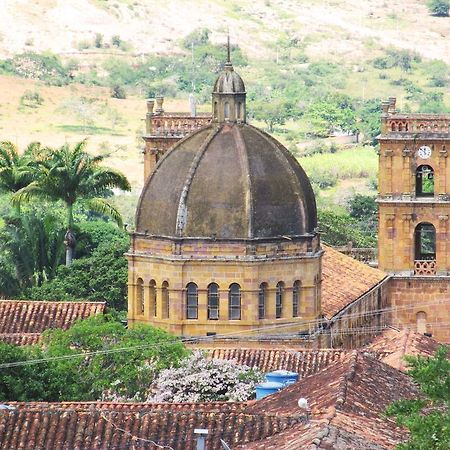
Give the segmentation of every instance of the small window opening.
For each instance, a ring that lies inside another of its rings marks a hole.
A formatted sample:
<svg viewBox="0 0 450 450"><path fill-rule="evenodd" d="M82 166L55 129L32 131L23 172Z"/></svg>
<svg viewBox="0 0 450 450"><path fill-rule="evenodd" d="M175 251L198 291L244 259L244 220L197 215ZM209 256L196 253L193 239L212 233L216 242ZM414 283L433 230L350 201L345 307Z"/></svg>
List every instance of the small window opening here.
<svg viewBox="0 0 450 450"><path fill-rule="evenodd" d="M432 167L428 165L422 165L417 168L416 173L416 196L434 196L434 172Z"/></svg>
<svg viewBox="0 0 450 450"><path fill-rule="evenodd" d="M258 308L258 315L259 319L264 319L266 314L266 299L267 283L261 283L260 287L259 287Z"/></svg>
<svg viewBox="0 0 450 450"><path fill-rule="evenodd" d="M432 224L428 223L422 223L417 225L415 232L415 260L436 260L436 233L435 228Z"/></svg>
<svg viewBox="0 0 450 450"><path fill-rule="evenodd" d="M224 117L225 119L229 119L230 111L229 104L230 103L226 102L224 104Z"/></svg>
<svg viewBox="0 0 450 450"><path fill-rule="evenodd" d="M284 284L283 282L279 282L276 287L276 303L275 307L276 311L276 318L281 318L282 316L283 303L284 291Z"/></svg>
<svg viewBox="0 0 450 450"><path fill-rule="evenodd" d="M300 280L299 282L298 280L294 282L293 289L293 297L292 299L293 303L292 308L293 306L293 317L298 317L299 315L299 309L300 291L301 287Z"/></svg>
<svg viewBox="0 0 450 450"><path fill-rule="evenodd" d="M164 281L162 285L161 291L162 301L162 318L164 319L168 319L170 314L170 305L169 290L169 286L167 281Z"/></svg>

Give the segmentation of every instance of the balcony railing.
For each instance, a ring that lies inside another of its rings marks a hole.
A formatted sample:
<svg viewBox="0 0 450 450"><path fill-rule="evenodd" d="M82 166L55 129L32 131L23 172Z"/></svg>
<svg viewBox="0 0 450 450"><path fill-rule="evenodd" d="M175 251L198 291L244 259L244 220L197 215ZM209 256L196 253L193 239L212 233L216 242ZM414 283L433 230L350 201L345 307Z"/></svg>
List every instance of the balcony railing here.
<svg viewBox="0 0 450 450"><path fill-rule="evenodd" d="M414 265L414 274L416 275L427 276L431 276L436 275L436 260L434 259L432 260L415 260Z"/></svg>

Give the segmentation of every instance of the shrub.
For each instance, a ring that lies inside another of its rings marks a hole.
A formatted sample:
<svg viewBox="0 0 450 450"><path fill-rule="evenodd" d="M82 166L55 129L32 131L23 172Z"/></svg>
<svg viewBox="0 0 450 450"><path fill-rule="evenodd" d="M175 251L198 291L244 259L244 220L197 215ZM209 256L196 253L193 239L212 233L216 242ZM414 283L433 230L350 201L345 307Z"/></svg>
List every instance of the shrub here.
<svg viewBox="0 0 450 450"><path fill-rule="evenodd" d="M24 106L31 107L35 108L43 104L44 100L43 98L38 91L36 91L26 90L20 99L20 104Z"/></svg>
<svg viewBox="0 0 450 450"><path fill-rule="evenodd" d="M440 17L445 17L449 15L450 1L448 0L429 0L427 3L428 8L432 15Z"/></svg>
<svg viewBox="0 0 450 450"><path fill-rule="evenodd" d="M155 381L156 391L147 401L158 402L194 402L217 401L243 401L254 398L256 384L262 381L263 377L260 371L246 366L242 366L233 361L217 359L208 360L201 351L197 350L192 355L181 362L180 367L163 370Z"/></svg>
<svg viewBox="0 0 450 450"><path fill-rule="evenodd" d="M114 85L111 89L111 96L112 98L121 99L125 99L126 97L126 92L124 88L122 86L118 85Z"/></svg>

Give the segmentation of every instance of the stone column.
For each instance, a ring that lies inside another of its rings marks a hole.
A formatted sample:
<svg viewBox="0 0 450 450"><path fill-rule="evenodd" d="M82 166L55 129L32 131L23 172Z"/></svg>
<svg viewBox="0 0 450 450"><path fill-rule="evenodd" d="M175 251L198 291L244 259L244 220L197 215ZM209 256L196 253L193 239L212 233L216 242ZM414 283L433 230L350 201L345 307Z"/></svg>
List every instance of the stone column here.
<svg viewBox="0 0 450 450"><path fill-rule="evenodd" d="M403 233L404 239L402 240L404 248L402 252L403 260L399 262L402 270L410 270L412 275L414 271L415 248L414 235L414 231L412 228L412 220L413 216L410 212L402 215L403 225Z"/></svg>
<svg viewBox="0 0 450 450"><path fill-rule="evenodd" d="M448 153L446 149L445 144L439 152L439 169L437 175L435 172L435 178L438 177L439 182L439 186L435 186L435 194L437 193L439 197L445 197L448 192L450 191L447 187L447 177L446 173L447 169L447 161Z"/></svg>

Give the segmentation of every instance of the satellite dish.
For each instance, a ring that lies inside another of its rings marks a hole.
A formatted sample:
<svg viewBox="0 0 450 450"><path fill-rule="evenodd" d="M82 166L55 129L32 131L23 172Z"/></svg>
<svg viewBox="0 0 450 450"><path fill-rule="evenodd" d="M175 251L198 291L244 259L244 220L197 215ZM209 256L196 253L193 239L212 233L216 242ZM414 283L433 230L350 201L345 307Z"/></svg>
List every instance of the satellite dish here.
<svg viewBox="0 0 450 450"><path fill-rule="evenodd" d="M298 406L303 409L307 410L308 408L308 402L306 398L300 398L298 401Z"/></svg>

